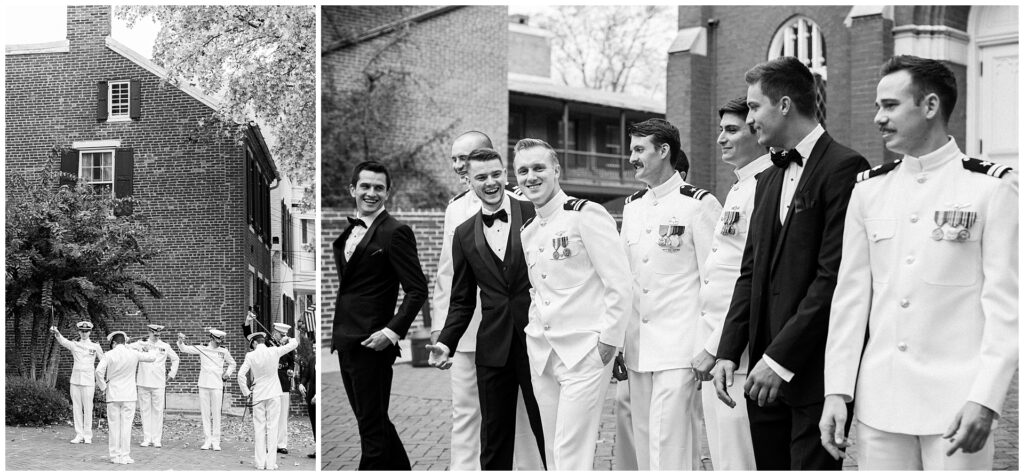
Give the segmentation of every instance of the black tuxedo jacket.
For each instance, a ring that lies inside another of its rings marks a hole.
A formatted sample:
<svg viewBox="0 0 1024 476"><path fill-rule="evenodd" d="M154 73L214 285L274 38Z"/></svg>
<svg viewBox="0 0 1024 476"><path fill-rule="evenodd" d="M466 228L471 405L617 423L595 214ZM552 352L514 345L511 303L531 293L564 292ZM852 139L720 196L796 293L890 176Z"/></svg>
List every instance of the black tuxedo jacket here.
<svg viewBox="0 0 1024 476"><path fill-rule="evenodd" d="M348 226L332 245L339 276L339 286L333 323L332 350L344 350L357 346L374 332L387 327L396 333L400 338L404 337L427 298L427 282L419 262L415 238L411 228L390 216L387 211L382 211L367 231L365 236L357 246L348 262L344 258L345 243L352 230L352 225ZM395 311L400 283L405 294L401 307ZM399 354L398 345L387 350Z"/></svg>
<svg viewBox="0 0 1024 476"><path fill-rule="evenodd" d="M772 166L758 176L753 210L741 268L723 330L718 357L738 363L744 348L749 346L751 368L765 353L796 376L780 388L782 401L795 407L824 401L823 378L824 357L831 303L840 264L845 215L857 173L869 168L867 161L858 153L836 142L826 132L816 142L801 176L785 221L776 236L775 232L779 219L780 199L785 170Z"/></svg>
<svg viewBox="0 0 1024 476"><path fill-rule="evenodd" d="M476 306L476 291L479 286L482 316L477 336L476 365L502 367L507 362L512 339L518 339L525 345L524 329L527 324L530 301L530 284L520 234L522 224L536 214L533 203L506 198L511 201L511 213L509 219L509 241L503 263L497 260L486 241L483 230L482 211L456 228L452 247L454 271L449 313L438 340L454 351L470 322Z"/></svg>

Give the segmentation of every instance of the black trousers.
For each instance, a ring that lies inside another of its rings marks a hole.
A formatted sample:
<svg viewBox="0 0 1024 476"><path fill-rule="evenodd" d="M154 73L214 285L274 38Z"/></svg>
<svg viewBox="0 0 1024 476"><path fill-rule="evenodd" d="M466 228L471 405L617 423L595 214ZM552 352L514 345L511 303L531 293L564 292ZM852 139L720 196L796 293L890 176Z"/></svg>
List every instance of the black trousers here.
<svg viewBox="0 0 1024 476"><path fill-rule="evenodd" d="M343 383L351 406L356 417L361 446L361 457L358 470L411 470L411 464L397 432L388 415L388 411L393 373L392 366L398 354L391 347L379 352L360 346L355 346L338 353Z"/></svg>
<svg viewBox="0 0 1024 476"><path fill-rule="evenodd" d="M477 378L482 418L481 433L481 469L486 470L513 470L518 396L521 390L532 430L543 462L545 457L543 431L539 409L532 387L528 358L526 352L525 343L514 337L505 366L501 367L477 366Z"/></svg>
<svg viewBox="0 0 1024 476"><path fill-rule="evenodd" d="M307 412L311 423L312 433L315 440L316 436L316 405L313 400L315 394L313 389L307 389L306 404L307 402Z"/></svg>
<svg viewBox="0 0 1024 476"><path fill-rule="evenodd" d="M820 433L818 425L823 409L823 402L799 407L790 406L778 400L770 406L759 407L756 401L745 399L746 401L757 470L842 470L842 460L836 460L821 446ZM853 418L849 418L846 424L847 435ZM852 402L848 406L848 415L852 415Z"/></svg>

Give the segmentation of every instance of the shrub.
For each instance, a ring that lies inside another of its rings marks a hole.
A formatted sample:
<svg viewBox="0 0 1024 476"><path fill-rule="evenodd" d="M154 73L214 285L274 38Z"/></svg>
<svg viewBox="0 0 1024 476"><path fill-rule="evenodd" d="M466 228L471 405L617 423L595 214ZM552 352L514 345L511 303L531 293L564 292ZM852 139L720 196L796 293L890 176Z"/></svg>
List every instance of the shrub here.
<svg viewBox="0 0 1024 476"><path fill-rule="evenodd" d="M70 401L60 390L50 387L39 381L20 377L7 377L6 382L6 394L5 401L6 405L5 424L10 425L38 426L67 421L72 418L72 413Z"/></svg>

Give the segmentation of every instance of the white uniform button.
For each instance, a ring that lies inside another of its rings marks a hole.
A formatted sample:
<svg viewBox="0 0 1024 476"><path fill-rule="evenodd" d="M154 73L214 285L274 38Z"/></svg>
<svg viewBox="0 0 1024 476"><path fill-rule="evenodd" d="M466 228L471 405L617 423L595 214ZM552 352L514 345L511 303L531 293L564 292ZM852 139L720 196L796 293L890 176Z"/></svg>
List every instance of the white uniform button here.
<svg viewBox="0 0 1024 476"><path fill-rule="evenodd" d="M899 304L902 308L906 308L910 305L910 301L907 299L902 299Z"/></svg>
<svg viewBox="0 0 1024 476"><path fill-rule="evenodd" d="M914 214L912 216L911 214L910 221L912 223L916 223L920 220L919 219L918 215Z"/></svg>
<svg viewBox="0 0 1024 476"><path fill-rule="evenodd" d="M646 231L646 233L650 234L652 231L652 229L651 228L647 228Z"/></svg>
<svg viewBox="0 0 1024 476"><path fill-rule="evenodd" d="M899 342L901 343L898 343L897 348L900 352L905 352L907 349L907 344L903 342Z"/></svg>
<svg viewBox="0 0 1024 476"><path fill-rule="evenodd" d="M550 301L549 300L545 300L544 303L546 305L550 305Z"/></svg>
<svg viewBox="0 0 1024 476"><path fill-rule="evenodd" d="M908 256L906 259L906 263L909 264L915 263L914 262L915 260L914 256Z"/></svg>
<svg viewBox="0 0 1024 476"><path fill-rule="evenodd" d="M642 262L647 263L649 261L649 257L647 257L645 256L642 260Z"/></svg>
<svg viewBox="0 0 1024 476"><path fill-rule="evenodd" d="M713 247L712 250L712 252L717 252L717 247Z"/></svg>
<svg viewBox="0 0 1024 476"><path fill-rule="evenodd" d="M653 206L657 206L659 202L657 201L659 200L654 200L652 203Z"/></svg>
<svg viewBox="0 0 1024 476"><path fill-rule="evenodd" d="M650 319L644 318L642 320L643 323L648 323Z"/></svg>
<svg viewBox="0 0 1024 476"><path fill-rule="evenodd" d="M917 178L917 183L922 184L926 182L927 181L927 177L923 176Z"/></svg>
<svg viewBox="0 0 1024 476"><path fill-rule="evenodd" d="M539 251L542 252L543 252L545 248L542 245L540 248L539 246Z"/></svg>
<svg viewBox="0 0 1024 476"><path fill-rule="evenodd" d="M705 285L709 283L709 280L705 279L703 282Z"/></svg>
<svg viewBox="0 0 1024 476"><path fill-rule="evenodd" d="M550 325L545 325L544 328L544 330L550 330Z"/></svg>
<svg viewBox="0 0 1024 476"><path fill-rule="evenodd" d="M700 315L702 316L706 315L706 311L702 310L701 312L700 310Z"/></svg>
<svg viewBox="0 0 1024 476"><path fill-rule="evenodd" d="M547 223L547 221L545 220L541 220L540 222L541 226L545 226Z"/></svg>
<svg viewBox="0 0 1024 476"><path fill-rule="evenodd" d="M542 279L546 279L547 275L545 274L543 274L541 275Z"/></svg>
<svg viewBox="0 0 1024 476"><path fill-rule="evenodd" d="M738 185L734 185L731 190L733 191L737 191L739 189Z"/></svg>
<svg viewBox="0 0 1024 476"><path fill-rule="evenodd" d="M646 294L649 292L649 289L645 288L644 287L642 291L645 295Z"/></svg>

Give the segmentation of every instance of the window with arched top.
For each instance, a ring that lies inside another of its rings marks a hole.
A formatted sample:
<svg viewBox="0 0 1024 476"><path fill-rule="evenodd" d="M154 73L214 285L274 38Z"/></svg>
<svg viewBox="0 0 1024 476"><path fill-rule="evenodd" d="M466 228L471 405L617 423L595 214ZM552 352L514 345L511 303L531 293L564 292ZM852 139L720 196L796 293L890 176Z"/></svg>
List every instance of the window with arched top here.
<svg viewBox="0 0 1024 476"><path fill-rule="evenodd" d="M775 33L770 44L767 60L771 60L779 57L790 56L798 59L809 68L815 78L816 88L816 114L818 121L824 125L826 114L826 96L827 66L826 47L823 35L819 27L815 22L804 16L796 16L786 21Z"/></svg>

